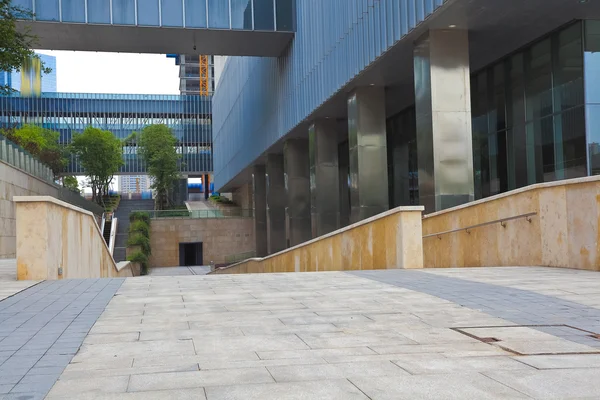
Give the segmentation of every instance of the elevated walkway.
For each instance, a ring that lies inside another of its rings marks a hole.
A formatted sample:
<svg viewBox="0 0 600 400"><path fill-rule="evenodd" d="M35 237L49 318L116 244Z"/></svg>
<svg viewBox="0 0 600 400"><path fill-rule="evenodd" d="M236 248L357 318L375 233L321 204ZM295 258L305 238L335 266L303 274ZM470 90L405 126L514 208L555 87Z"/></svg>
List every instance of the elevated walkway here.
<svg viewBox="0 0 600 400"><path fill-rule="evenodd" d="M33 21L25 21L18 23L22 29L29 28L39 39L39 48L58 50L125 52L132 53L153 53L157 54L198 52L198 54L215 54L233 56L253 56L278 57L292 39L295 26L294 0L235 0L231 1L213 0L166 0L154 1L132 0L75 0L71 1L51 0L36 1L30 0L13 0L13 4L32 10L35 16Z"/></svg>

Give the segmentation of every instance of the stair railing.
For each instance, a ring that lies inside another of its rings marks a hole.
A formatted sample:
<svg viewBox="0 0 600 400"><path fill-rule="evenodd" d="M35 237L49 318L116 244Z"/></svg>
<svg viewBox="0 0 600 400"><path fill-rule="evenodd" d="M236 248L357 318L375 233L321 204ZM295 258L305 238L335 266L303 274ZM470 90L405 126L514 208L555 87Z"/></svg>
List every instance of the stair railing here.
<svg viewBox="0 0 600 400"><path fill-rule="evenodd" d="M109 242L109 251L111 255L113 255L115 246L115 242L116 238L117 230L118 219L117 218L113 216L112 219Z"/></svg>

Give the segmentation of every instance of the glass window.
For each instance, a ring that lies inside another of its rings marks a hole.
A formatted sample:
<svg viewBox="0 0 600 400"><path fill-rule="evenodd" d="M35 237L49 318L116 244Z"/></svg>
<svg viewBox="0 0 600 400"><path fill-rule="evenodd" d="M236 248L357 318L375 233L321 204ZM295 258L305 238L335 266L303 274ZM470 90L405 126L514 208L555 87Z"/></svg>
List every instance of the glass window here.
<svg viewBox="0 0 600 400"><path fill-rule="evenodd" d="M206 9L206 0L185 0L185 17L186 27L204 28L207 26Z"/></svg>
<svg viewBox="0 0 600 400"><path fill-rule="evenodd" d="M295 5L293 0L276 0L276 8L277 30L280 31L285 31L289 32L294 31L294 12L295 14L294 5Z"/></svg>
<svg viewBox="0 0 600 400"><path fill-rule="evenodd" d="M162 26L183 27L183 4L181 0L161 0Z"/></svg>
<svg viewBox="0 0 600 400"><path fill-rule="evenodd" d="M273 0L254 0L254 16L255 24L254 26L255 30L272 31L275 29L274 23L275 19L274 11L273 6Z"/></svg>
<svg viewBox="0 0 600 400"><path fill-rule="evenodd" d="M584 62L586 110L586 126L590 175L600 175L600 21L585 21L585 47Z"/></svg>
<svg viewBox="0 0 600 400"><path fill-rule="evenodd" d="M62 0L62 20L66 22L85 22L85 0Z"/></svg>
<svg viewBox="0 0 600 400"><path fill-rule="evenodd" d="M123 25L135 25L135 5L134 0L113 0L113 23Z"/></svg>
<svg viewBox="0 0 600 400"><path fill-rule="evenodd" d="M46 21L59 21L59 9L58 0L35 0L35 13L36 19Z"/></svg>
<svg viewBox="0 0 600 400"><path fill-rule="evenodd" d="M252 4L251 0L231 0L231 8L232 28L237 29L252 30Z"/></svg>
<svg viewBox="0 0 600 400"><path fill-rule="evenodd" d="M110 23L110 4L109 0L88 0L88 23L106 24Z"/></svg>
<svg viewBox="0 0 600 400"><path fill-rule="evenodd" d="M159 26L159 7L158 0L138 0L138 25L153 26Z"/></svg>
<svg viewBox="0 0 600 400"><path fill-rule="evenodd" d="M222 28L226 29L230 27L229 14L229 2L221 0L208 0L208 20L209 28Z"/></svg>

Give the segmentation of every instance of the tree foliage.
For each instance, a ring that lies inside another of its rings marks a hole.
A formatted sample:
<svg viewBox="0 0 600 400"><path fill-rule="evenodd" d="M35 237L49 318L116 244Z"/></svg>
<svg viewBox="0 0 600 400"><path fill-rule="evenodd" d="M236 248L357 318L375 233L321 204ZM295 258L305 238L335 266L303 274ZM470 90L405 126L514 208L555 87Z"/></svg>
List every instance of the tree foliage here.
<svg viewBox="0 0 600 400"><path fill-rule="evenodd" d="M60 133L39 126L26 124L17 129L4 131L4 135L10 140L22 147L32 155L50 168L54 174L55 178L62 172L67 164L67 154L66 149L59 144Z"/></svg>
<svg viewBox="0 0 600 400"><path fill-rule="evenodd" d="M64 187L79 194L80 193L79 184L75 176L64 176L62 182Z"/></svg>
<svg viewBox="0 0 600 400"><path fill-rule="evenodd" d="M180 157L175 148L177 141L170 128L165 125L151 125L144 128L139 136L138 145L140 150L139 151L147 166L147 172L153 179L153 183L152 188L156 191L155 204L155 209L161 210L167 208L171 203L170 194L173 188L175 181L179 178L178 161Z"/></svg>
<svg viewBox="0 0 600 400"><path fill-rule="evenodd" d="M19 19L28 19L34 17L30 11L18 6L13 5L11 0L0 0L0 71L7 72L12 72L20 69L24 61L33 57L37 57L32 49L36 45L37 41L36 36L32 35L28 29L22 30L17 30L16 21ZM7 94L14 91L9 85L0 86L0 94ZM42 65L42 72L48 74L52 70Z"/></svg>
<svg viewBox="0 0 600 400"><path fill-rule="evenodd" d="M110 186L115 174L123 164L121 141L117 138L109 131L104 131L97 128L89 127L81 134L74 134L70 148L73 154L77 156L88 178L90 186L92 189L92 200L97 202L98 204L103 205L103 198L108 195Z"/></svg>

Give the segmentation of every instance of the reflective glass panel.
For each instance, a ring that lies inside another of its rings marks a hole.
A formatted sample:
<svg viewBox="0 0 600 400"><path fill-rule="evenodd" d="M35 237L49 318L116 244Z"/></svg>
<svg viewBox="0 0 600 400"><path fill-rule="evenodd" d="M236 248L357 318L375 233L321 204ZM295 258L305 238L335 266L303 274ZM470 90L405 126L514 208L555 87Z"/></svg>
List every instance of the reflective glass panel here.
<svg viewBox="0 0 600 400"><path fill-rule="evenodd" d="M135 24L135 5L134 0L113 0L113 23L123 25L131 25Z"/></svg>
<svg viewBox="0 0 600 400"><path fill-rule="evenodd" d="M162 22L162 26L168 26L179 27L183 26L183 4L181 0L161 0Z"/></svg>
<svg viewBox="0 0 600 400"><path fill-rule="evenodd" d="M294 31L294 8L295 4L293 0L276 0L276 7L277 29L279 31Z"/></svg>
<svg viewBox="0 0 600 400"><path fill-rule="evenodd" d="M159 26L159 7L158 0L138 0L138 25L155 26Z"/></svg>
<svg viewBox="0 0 600 400"><path fill-rule="evenodd" d="M584 57L585 79L586 115L586 124L589 164L589 173L592 175L600 175L600 21L586 21L585 26L585 52Z"/></svg>
<svg viewBox="0 0 600 400"><path fill-rule="evenodd" d="M226 29L230 27L229 14L229 1L221 0L208 0L208 17L209 28L221 28Z"/></svg>
<svg viewBox="0 0 600 400"><path fill-rule="evenodd" d="M254 10L255 30L273 31L275 28L275 20L273 4L273 0L254 0Z"/></svg>
<svg viewBox="0 0 600 400"><path fill-rule="evenodd" d="M62 20L65 22L85 22L85 0L62 0Z"/></svg>
<svg viewBox="0 0 600 400"><path fill-rule="evenodd" d="M46 21L59 21L59 7L58 0L35 0L35 11L36 19Z"/></svg>
<svg viewBox="0 0 600 400"><path fill-rule="evenodd" d="M110 4L109 0L88 0L88 23L99 23L106 24L110 23Z"/></svg>
<svg viewBox="0 0 600 400"><path fill-rule="evenodd" d="M186 27L195 27L199 28L207 26L206 9L206 0L185 0L185 17Z"/></svg>
<svg viewBox="0 0 600 400"><path fill-rule="evenodd" d="M231 6L232 28L237 29L252 30L252 0L231 0Z"/></svg>

